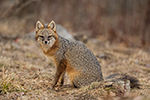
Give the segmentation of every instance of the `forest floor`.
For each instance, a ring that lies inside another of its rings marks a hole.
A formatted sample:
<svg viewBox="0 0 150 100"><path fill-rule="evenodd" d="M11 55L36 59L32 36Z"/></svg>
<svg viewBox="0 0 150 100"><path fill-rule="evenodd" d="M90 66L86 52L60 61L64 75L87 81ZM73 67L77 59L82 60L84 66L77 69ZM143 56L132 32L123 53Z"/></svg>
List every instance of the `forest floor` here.
<svg viewBox="0 0 150 100"><path fill-rule="evenodd" d="M61 90L57 91L51 89L51 86L55 71L54 65L46 59L42 51L39 46L34 39L26 38L14 38L10 36L1 36L0 41L0 77L1 75L0 82L0 96L1 100L10 100L14 99L21 100L60 100L71 100L76 99L85 100L83 99L90 100L150 100L150 53L144 49L133 47L127 47L122 44L111 44L108 42L101 41L103 37L102 36L97 39L88 39L88 41L85 45L95 54L102 68L103 76L106 77L109 75L116 73L122 73L130 75L135 77L139 80L141 85L139 89L131 89L130 92L126 93L119 92L119 89L116 88L116 91L109 89L105 88L102 84L95 85L91 84L90 86L82 87L84 88L74 89L69 87L69 80L66 74L65 81L65 85Z"/></svg>

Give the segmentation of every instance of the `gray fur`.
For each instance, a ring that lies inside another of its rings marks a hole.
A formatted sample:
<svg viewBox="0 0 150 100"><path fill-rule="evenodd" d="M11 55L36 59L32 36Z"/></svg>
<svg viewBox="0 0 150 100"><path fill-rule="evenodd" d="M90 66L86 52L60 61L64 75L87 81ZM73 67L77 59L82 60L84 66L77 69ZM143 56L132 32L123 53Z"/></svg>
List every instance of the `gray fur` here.
<svg viewBox="0 0 150 100"><path fill-rule="evenodd" d="M60 85L63 85L64 77L64 73L67 72L69 76L73 86L78 87L80 87L88 85L94 82L98 81L98 82L103 80L103 77L101 67L98 62L96 57L94 55L85 45L81 43L76 41L72 41L68 40L57 34L56 30L56 26L54 21L51 22L47 25L49 26L45 26L40 22L38 21L36 25L36 33L37 31L35 38L40 45L48 59L55 63L56 67L56 72L53 84L53 89L60 81ZM136 78L121 74L122 75L116 74L115 74L106 78L105 80L107 83L110 79L111 82L117 82L115 81L119 79L119 81L123 79L124 80L130 80L131 86L132 87L140 87L139 82ZM47 41L49 42L44 42Z"/></svg>
<svg viewBox="0 0 150 100"><path fill-rule="evenodd" d="M81 74L78 75L73 82L73 83L76 87L80 87L91 84L91 83L95 81L99 81L103 80L103 78L101 68L98 61L97 62L97 58L94 55L86 46L81 43L76 41L77 42L70 41L60 36L59 37L59 43L57 44L61 44L58 50L57 49L56 55L58 62L61 62L61 60L66 59L71 65L73 69L81 73Z"/></svg>

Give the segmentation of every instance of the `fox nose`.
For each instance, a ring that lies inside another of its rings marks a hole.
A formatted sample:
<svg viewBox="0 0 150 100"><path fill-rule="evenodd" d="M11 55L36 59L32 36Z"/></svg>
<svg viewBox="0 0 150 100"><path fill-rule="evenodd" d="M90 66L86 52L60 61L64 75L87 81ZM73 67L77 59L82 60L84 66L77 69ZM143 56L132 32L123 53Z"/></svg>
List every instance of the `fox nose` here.
<svg viewBox="0 0 150 100"><path fill-rule="evenodd" d="M49 42L45 41L45 45L46 44Z"/></svg>

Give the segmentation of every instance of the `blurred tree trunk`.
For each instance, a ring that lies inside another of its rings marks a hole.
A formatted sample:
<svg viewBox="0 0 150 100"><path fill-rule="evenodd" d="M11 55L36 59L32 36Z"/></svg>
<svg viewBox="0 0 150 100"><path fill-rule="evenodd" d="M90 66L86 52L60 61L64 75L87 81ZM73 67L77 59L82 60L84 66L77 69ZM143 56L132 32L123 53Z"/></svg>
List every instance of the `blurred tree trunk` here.
<svg viewBox="0 0 150 100"><path fill-rule="evenodd" d="M3 17L7 18L12 17L19 13L19 11L20 13L22 9L32 3L33 1L36 2L36 0L18 0L14 1L14 4L5 11L1 16L1 18L5 18ZM39 0L37 0L37 1L38 1Z"/></svg>
<svg viewBox="0 0 150 100"><path fill-rule="evenodd" d="M150 0L147 0L147 4L145 17L144 22L144 27L141 34L141 40L142 46L145 46L146 44L146 32L148 25L149 27L150 21Z"/></svg>
<svg viewBox="0 0 150 100"><path fill-rule="evenodd" d="M122 4L121 9L121 17L120 26L123 33L124 34L126 34L126 20L127 6L127 0L123 0L121 6Z"/></svg>

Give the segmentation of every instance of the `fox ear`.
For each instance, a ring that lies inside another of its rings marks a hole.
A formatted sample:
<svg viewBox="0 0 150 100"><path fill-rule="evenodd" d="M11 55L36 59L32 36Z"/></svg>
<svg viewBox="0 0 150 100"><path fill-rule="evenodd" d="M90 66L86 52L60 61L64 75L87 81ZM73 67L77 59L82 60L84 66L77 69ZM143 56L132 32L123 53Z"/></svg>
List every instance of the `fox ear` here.
<svg viewBox="0 0 150 100"><path fill-rule="evenodd" d="M54 21L51 21L47 26L47 28L49 28L56 32L56 25Z"/></svg>
<svg viewBox="0 0 150 100"><path fill-rule="evenodd" d="M36 23L36 31L37 33L40 29L44 28L44 24L42 22L38 21Z"/></svg>

